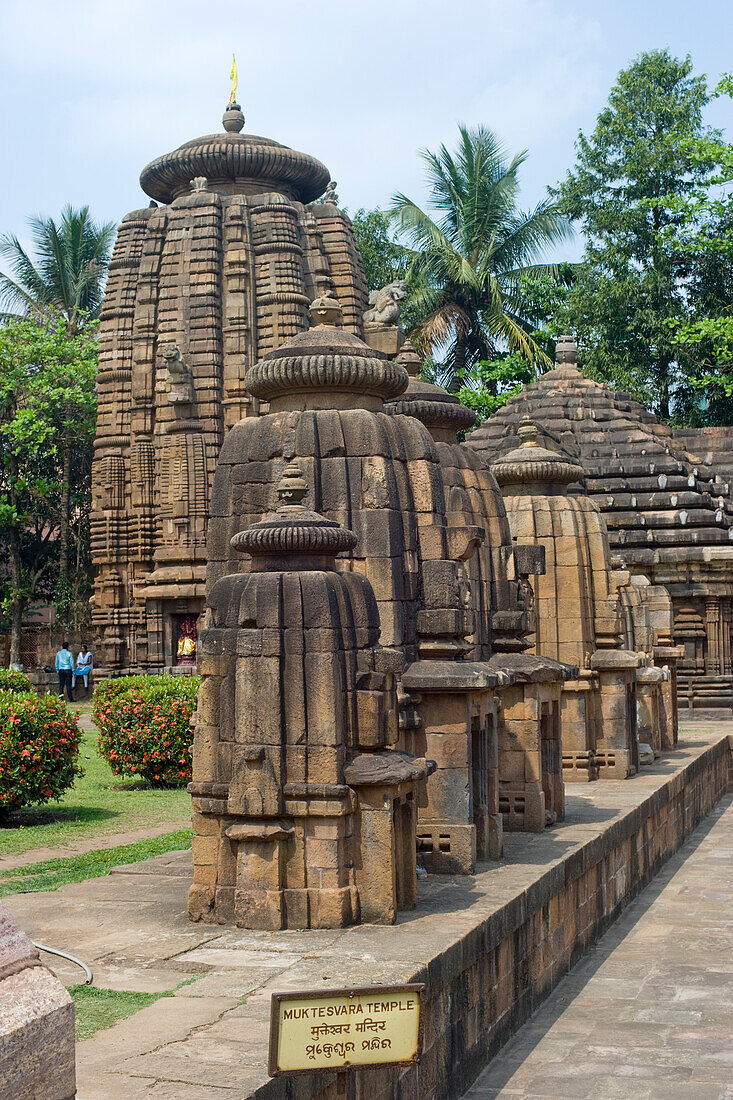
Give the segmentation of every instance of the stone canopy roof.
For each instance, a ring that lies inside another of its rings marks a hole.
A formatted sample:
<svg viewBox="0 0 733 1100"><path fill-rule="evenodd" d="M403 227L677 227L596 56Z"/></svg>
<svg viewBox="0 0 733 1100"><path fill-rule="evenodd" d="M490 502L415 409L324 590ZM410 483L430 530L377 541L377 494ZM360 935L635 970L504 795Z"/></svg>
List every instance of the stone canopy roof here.
<svg viewBox="0 0 733 1100"><path fill-rule="evenodd" d="M320 394L327 408L332 404L336 394L344 395L349 403L359 405L359 399L372 397L380 407L382 402L402 394L408 385L408 375L404 368L382 353L372 349L348 330L326 323L296 334L268 353L247 372L247 388L255 397L273 402L282 401L294 396L299 408L302 395L310 394L316 403ZM312 312L332 320L342 315L338 302L328 297L316 299Z"/></svg>
<svg viewBox="0 0 733 1100"><path fill-rule="evenodd" d="M191 181L197 177L205 177L211 190L241 191L261 191L285 189L295 198L304 203L310 202L324 193L330 178L328 169L316 158L289 148L271 139L238 132L244 126L244 116L234 104L235 109L228 109L224 116L225 132L207 135L186 142L177 149L155 159L142 170L140 181L143 191L158 202L168 204L180 194L190 190Z"/></svg>
<svg viewBox="0 0 733 1100"><path fill-rule="evenodd" d="M563 491L566 486L583 478L583 468L578 464L565 460L564 456L538 445L538 433L536 427L528 417L524 417L517 430L517 435L522 442L517 448L504 455L501 460L492 465L492 471L505 496L513 490L521 493L527 485L543 486L548 491Z"/></svg>
<svg viewBox="0 0 733 1100"><path fill-rule="evenodd" d="M583 467L585 488L604 514L611 542L629 565L643 566L651 563L677 560L680 556L699 561L729 556L733 538L733 512L727 483L716 479L712 470L702 466L675 440L672 430L661 423L630 395L585 377L577 367L577 347L570 336L559 339L556 368L525 388L467 438L467 444L480 453L490 465L517 447L517 432L522 418L528 416L538 426L543 443L562 458Z"/></svg>

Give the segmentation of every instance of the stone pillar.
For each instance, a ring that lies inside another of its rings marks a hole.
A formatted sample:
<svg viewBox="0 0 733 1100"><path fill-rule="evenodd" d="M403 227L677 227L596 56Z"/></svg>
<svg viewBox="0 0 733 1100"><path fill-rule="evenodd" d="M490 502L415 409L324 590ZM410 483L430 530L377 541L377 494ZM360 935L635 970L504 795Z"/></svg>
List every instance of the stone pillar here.
<svg viewBox="0 0 733 1100"><path fill-rule="evenodd" d="M485 664L463 661L443 661L423 660L411 664L402 675L403 688L418 698L416 709L420 717L419 733L412 739L419 752L436 765L418 810L417 836L421 862L429 872L441 874L472 874L477 860L500 858L502 847L502 825L499 811L498 778L498 701L493 691L501 678Z"/></svg>
<svg viewBox="0 0 733 1100"><path fill-rule="evenodd" d="M721 631L721 602L719 598L714 596L707 596L705 601L706 609L706 622L707 652L706 671L718 675L721 671L722 644Z"/></svg>
<svg viewBox="0 0 733 1100"><path fill-rule="evenodd" d="M599 673L601 716L596 752L596 758L600 779L613 778L622 779L637 773L639 768L636 722L636 672L641 662L640 655L629 650L596 650L591 659L591 667Z"/></svg>
<svg viewBox="0 0 733 1100"><path fill-rule="evenodd" d="M663 747L663 731L666 725L662 684L669 679L669 673L659 668L647 667L637 669L636 680L637 712L637 731L638 741L651 747L655 758L660 757Z"/></svg>
<svg viewBox="0 0 733 1100"><path fill-rule="evenodd" d="M722 650L722 670L725 675L730 675L733 671L733 662L731 652L731 632L733 628L733 611L730 598L726 598L721 601L722 609L721 636Z"/></svg>
<svg viewBox="0 0 733 1100"><path fill-rule="evenodd" d="M565 681L577 675L578 669L537 655L523 654L499 654L491 659L488 666L506 678L497 693L500 701L499 722L499 796L504 830L542 831L546 826L565 817L560 715L561 695Z"/></svg>
<svg viewBox="0 0 733 1100"><path fill-rule="evenodd" d="M598 675L583 668L577 679L566 682L563 687L561 712L563 777L566 782L589 782L598 778L598 769L595 759L598 719Z"/></svg>

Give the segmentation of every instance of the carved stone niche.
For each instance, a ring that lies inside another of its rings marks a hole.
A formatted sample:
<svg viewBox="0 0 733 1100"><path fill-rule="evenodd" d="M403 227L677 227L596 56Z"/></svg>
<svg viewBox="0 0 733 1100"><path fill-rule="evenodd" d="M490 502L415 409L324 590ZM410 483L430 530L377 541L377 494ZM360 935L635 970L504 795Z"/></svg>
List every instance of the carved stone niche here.
<svg viewBox="0 0 733 1100"><path fill-rule="evenodd" d="M201 635L201 685L195 730L192 792L194 808L194 882L188 899L191 919L263 929L341 927L363 920L391 924L398 909L415 906L415 858L416 786L427 777L427 763L392 749L397 737L396 679L403 665L400 654L379 647L379 617L371 583L358 572L336 572L335 555L353 548L357 538L339 524L305 508L300 504L308 488L297 465L290 463L279 486L280 509L232 538L233 549L251 557L250 573L233 573L214 582L207 595L206 628Z"/></svg>

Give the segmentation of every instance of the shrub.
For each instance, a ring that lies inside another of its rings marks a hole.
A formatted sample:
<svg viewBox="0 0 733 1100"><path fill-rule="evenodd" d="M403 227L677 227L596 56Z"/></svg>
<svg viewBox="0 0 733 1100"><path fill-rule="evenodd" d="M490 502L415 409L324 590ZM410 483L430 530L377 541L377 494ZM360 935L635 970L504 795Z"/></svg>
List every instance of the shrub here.
<svg viewBox="0 0 733 1100"><path fill-rule="evenodd" d="M10 669L0 668L0 691L4 691L21 692L26 693L31 692L33 689L30 679L23 672Z"/></svg>
<svg viewBox="0 0 733 1100"><path fill-rule="evenodd" d="M0 817L25 805L40 804L59 797L64 791L73 786L75 778L84 774L78 763L80 736L77 715L67 710L63 700L53 695L38 696L34 691L24 692L0 690Z"/></svg>
<svg viewBox="0 0 733 1100"><path fill-rule="evenodd" d="M191 749L192 735L190 720L194 712L200 679L193 676L152 676L121 677L101 683L94 691L92 717L99 730L98 745L101 753L116 774L143 778L155 786L168 787L185 785L191 778Z"/></svg>

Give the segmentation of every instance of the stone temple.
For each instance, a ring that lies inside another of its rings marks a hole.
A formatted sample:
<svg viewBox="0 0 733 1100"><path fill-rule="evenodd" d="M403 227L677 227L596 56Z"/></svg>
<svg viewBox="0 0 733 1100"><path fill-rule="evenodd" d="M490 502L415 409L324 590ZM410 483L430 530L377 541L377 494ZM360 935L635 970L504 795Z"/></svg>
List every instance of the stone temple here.
<svg viewBox="0 0 733 1100"><path fill-rule="evenodd" d="M611 547L634 576L665 587L672 599L674 616L673 642L683 650L678 666L679 705L700 708L730 708L733 703L733 512L728 483L694 457L679 440L689 441L693 433L681 432L679 436L626 394L585 377L577 367L577 350L570 336L557 341L557 367L523 390L470 436L469 443L489 464L517 445L516 431L522 418L528 415L540 430L543 443L581 466L585 490L599 508L608 529Z"/></svg>
<svg viewBox="0 0 733 1100"><path fill-rule="evenodd" d="M719 608L730 510L705 473L692 467L670 435L629 399L582 379L569 341L559 343L560 367L474 433L474 414L453 395L421 378L421 361L398 324L404 283L369 294L349 220L338 208L328 171L314 158L242 132L243 116L236 104L224 114L224 133L191 141L145 168L140 181L154 202L122 221L101 322L100 410L93 471L93 549L98 570L94 611L101 661L108 670L199 671L202 676L194 738L192 919L269 930L390 922L415 903L416 862L436 874L473 874L479 861L501 858L506 831L542 831L565 817L565 783L628 778L676 742L676 684L712 703L724 698L731 658L718 629L718 666L699 647L696 615Z"/></svg>
<svg viewBox="0 0 733 1100"><path fill-rule="evenodd" d="M208 504L215 463L226 431L242 418L258 413L258 403L245 388L245 374L261 356L308 326L308 303L326 290L338 294L346 329L360 335L368 299L365 279L348 218L331 202L307 205L326 190L329 174L320 161L267 139L241 133L245 118L235 104L224 115L225 131L194 140L152 162L141 173L141 186L154 202L122 219L112 260L100 328L99 413L93 472L92 550L97 573L93 622L100 638L99 662L109 668L159 669L195 661L196 623L203 607Z"/></svg>

